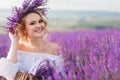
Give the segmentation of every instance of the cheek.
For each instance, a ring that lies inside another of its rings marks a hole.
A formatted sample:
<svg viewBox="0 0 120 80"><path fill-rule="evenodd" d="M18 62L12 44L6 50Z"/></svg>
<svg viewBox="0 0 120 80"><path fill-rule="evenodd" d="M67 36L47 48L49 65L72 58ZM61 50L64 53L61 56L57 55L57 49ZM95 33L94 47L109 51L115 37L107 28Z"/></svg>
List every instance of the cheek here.
<svg viewBox="0 0 120 80"><path fill-rule="evenodd" d="M34 29L30 26L28 26L27 25L26 30L28 34L32 32L33 30Z"/></svg>

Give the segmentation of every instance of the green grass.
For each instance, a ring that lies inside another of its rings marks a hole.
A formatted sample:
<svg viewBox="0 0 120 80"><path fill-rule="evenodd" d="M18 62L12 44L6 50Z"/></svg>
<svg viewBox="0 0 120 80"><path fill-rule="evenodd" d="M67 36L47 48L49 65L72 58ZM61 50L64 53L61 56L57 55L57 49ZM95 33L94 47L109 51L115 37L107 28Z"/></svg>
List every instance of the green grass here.
<svg viewBox="0 0 120 80"><path fill-rule="evenodd" d="M120 26L120 17L88 17L84 18L71 18L63 19L65 18L61 19L63 18L58 19L54 19L50 20L50 22L48 26L48 27L56 30L59 30L66 29L64 30L69 29L67 30L72 29L83 29L83 28L87 29L88 27L88 29L93 28L91 29L95 28L93 29L108 28L119 28Z"/></svg>

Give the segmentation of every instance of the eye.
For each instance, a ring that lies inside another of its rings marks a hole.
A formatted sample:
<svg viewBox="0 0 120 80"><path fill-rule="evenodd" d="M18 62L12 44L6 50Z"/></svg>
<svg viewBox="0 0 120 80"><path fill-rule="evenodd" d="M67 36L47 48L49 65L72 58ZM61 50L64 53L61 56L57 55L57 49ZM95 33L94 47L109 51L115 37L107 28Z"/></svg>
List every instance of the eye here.
<svg viewBox="0 0 120 80"><path fill-rule="evenodd" d="M30 23L30 25L34 25L36 23Z"/></svg>
<svg viewBox="0 0 120 80"><path fill-rule="evenodd" d="M43 20L39 20L39 23L43 22Z"/></svg>

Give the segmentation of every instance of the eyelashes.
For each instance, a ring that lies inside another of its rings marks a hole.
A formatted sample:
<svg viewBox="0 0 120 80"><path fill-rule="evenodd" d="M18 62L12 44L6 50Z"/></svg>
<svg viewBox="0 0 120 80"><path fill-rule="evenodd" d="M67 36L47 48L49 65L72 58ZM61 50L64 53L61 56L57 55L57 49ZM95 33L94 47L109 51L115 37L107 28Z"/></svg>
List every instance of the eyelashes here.
<svg viewBox="0 0 120 80"><path fill-rule="evenodd" d="M34 25L38 22L34 21L30 23L30 25ZM38 23L42 23L43 21L44 20L39 20Z"/></svg>
<svg viewBox="0 0 120 80"><path fill-rule="evenodd" d="M34 25L36 23L30 23L30 25Z"/></svg>
<svg viewBox="0 0 120 80"><path fill-rule="evenodd" d="M39 23L43 22L43 20L39 20Z"/></svg>

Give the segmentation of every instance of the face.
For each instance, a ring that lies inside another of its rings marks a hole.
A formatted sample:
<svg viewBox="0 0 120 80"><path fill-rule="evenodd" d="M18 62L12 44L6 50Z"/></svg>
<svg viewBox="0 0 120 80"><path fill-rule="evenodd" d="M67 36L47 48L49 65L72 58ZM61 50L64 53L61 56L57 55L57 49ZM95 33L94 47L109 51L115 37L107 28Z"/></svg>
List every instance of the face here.
<svg viewBox="0 0 120 80"><path fill-rule="evenodd" d="M35 38L41 37L41 38L45 35L46 31L46 26L40 15L39 15L36 13L31 13L29 14L24 18L25 22L25 27L26 31L25 29L26 33L27 31L28 37Z"/></svg>

